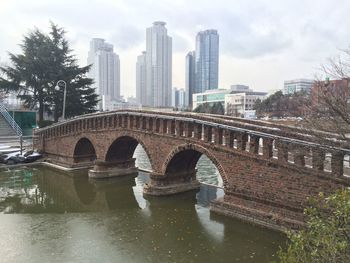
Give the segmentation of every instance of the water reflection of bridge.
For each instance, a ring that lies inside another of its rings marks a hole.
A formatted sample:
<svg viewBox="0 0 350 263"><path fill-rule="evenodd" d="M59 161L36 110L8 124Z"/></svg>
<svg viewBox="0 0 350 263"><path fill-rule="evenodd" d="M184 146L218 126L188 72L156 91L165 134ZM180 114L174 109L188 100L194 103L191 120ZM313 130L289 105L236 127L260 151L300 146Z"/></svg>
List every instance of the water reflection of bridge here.
<svg viewBox="0 0 350 263"><path fill-rule="evenodd" d="M29 222L30 235L28 239L29 244L33 239L45 242L47 246L60 244L68 249L62 258L68 260L67 254L71 256L70 260L77 260L78 253L91 253L91 251L73 251L72 247L83 246L87 243L92 242L112 254L117 250L118 257L121 261L144 262L168 262L175 258L179 261L187 262L189 258L195 258L203 262L221 262L216 258L219 253L224 259L235 257L241 259L250 253L252 239L261 238L261 247L255 245L254 250L257 257L261 254L266 254L266 243L272 243L270 239L279 239L275 233L266 234L262 229L256 228L222 217L216 217L210 216L208 208L204 207L211 199L217 197L215 189L204 185L199 193L192 192L163 198L148 197L144 199L142 193L142 183L148 178L144 174L138 177L128 177L105 181L89 181L86 174L57 172L56 170L41 167L38 169L22 169L28 174L32 174L30 183L12 185L13 189L19 193L26 187L29 199L21 199L20 209L12 213L38 213L42 215L25 215L22 223ZM7 180L0 183L1 188L14 180L11 176L17 178L23 176L15 173L1 173L1 178ZM27 200L35 200L35 210ZM56 240L52 239L53 233ZM271 248L271 255L274 248Z"/></svg>

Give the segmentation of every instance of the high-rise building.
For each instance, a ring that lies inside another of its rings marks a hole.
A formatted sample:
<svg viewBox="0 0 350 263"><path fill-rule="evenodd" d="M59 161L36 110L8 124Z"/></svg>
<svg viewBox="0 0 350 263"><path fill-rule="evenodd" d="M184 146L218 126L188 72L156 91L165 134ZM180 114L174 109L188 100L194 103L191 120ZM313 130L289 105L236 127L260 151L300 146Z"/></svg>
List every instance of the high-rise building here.
<svg viewBox="0 0 350 263"><path fill-rule="evenodd" d="M172 39L167 35L166 22L155 21L152 27L146 29L146 101L146 105L156 107L167 107L171 105L172 68Z"/></svg>
<svg viewBox="0 0 350 263"><path fill-rule="evenodd" d="M196 77L195 92L193 93L198 93L203 92L207 90L218 89L218 76L219 54L219 36L216 30L206 30L198 33L196 37L195 63L195 73Z"/></svg>
<svg viewBox="0 0 350 263"><path fill-rule="evenodd" d="M186 60L185 85L185 106L191 108L192 106L192 96L195 92L195 51L191 51L193 52L189 52L186 56Z"/></svg>
<svg viewBox="0 0 350 263"><path fill-rule="evenodd" d="M120 99L120 64L119 57L113 50L113 44L106 43L104 39L97 38L93 38L90 42L90 49L88 55L88 64L91 64L92 66L89 72L89 77L94 79L96 88L96 92L100 97L100 102L98 106L99 110L108 110L112 109L113 101L116 101Z"/></svg>
<svg viewBox="0 0 350 263"><path fill-rule="evenodd" d="M173 87L172 90L172 101L171 106L174 107L182 109L185 108L185 98L186 94L185 90L176 88L177 87Z"/></svg>
<svg viewBox="0 0 350 263"><path fill-rule="evenodd" d="M184 89L180 89L179 92L179 100L178 107L181 108L181 109L186 107L187 105L185 104L186 92Z"/></svg>
<svg viewBox="0 0 350 263"><path fill-rule="evenodd" d="M179 103L179 92L177 88L175 87L173 87L172 90L172 101L171 106L173 107L177 107Z"/></svg>
<svg viewBox="0 0 350 263"><path fill-rule="evenodd" d="M146 52L144 51L143 50L142 55L137 56L136 71L136 102L142 105L147 105L147 101L146 90L147 86L146 85Z"/></svg>

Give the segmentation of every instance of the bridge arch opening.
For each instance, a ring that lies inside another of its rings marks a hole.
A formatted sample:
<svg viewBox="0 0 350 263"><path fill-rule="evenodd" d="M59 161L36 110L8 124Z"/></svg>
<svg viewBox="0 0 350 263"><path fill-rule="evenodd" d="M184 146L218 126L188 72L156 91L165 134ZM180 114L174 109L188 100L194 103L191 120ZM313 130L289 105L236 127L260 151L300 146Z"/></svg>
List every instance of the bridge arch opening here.
<svg viewBox="0 0 350 263"><path fill-rule="evenodd" d="M221 166L214 156L205 149L199 146L190 145L185 147L186 148L181 147L173 151L168 158L169 161L165 164L165 175L170 178L173 177L174 179L183 177L183 181L199 180L199 182L218 186L222 187L225 183L225 179L224 172Z"/></svg>
<svg viewBox="0 0 350 263"><path fill-rule="evenodd" d="M110 162L125 162L136 159L136 165L141 168L148 170L152 170L151 160L148 152L143 143L137 139L129 136L123 136L116 139L110 146L105 157L105 161Z"/></svg>
<svg viewBox="0 0 350 263"><path fill-rule="evenodd" d="M133 158L135 158L135 165L140 169L150 171L152 170L152 165L151 165L149 157L143 146L140 144L138 144L134 152Z"/></svg>
<svg viewBox="0 0 350 263"><path fill-rule="evenodd" d="M75 163L90 162L94 161L96 158L96 152L94 147L92 143L89 139L85 138L81 138L76 144L75 149L74 147L74 152L73 156L74 160Z"/></svg>
<svg viewBox="0 0 350 263"><path fill-rule="evenodd" d="M207 183L213 185L220 186L218 187L223 187L223 180L218 169L212 161L204 154L202 154L197 163L196 166L197 173L196 174L197 180L202 183Z"/></svg>
<svg viewBox="0 0 350 263"><path fill-rule="evenodd" d="M323 163L323 171L328 172L332 172L332 153L330 152L326 152L325 155Z"/></svg>

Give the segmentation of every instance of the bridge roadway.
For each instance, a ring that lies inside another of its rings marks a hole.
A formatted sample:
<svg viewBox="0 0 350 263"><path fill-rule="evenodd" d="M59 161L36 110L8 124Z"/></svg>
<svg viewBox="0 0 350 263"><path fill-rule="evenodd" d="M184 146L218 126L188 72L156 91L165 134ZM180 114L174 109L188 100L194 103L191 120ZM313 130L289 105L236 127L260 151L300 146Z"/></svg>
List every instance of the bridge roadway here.
<svg viewBox="0 0 350 263"><path fill-rule="evenodd" d="M303 211L308 197L315 196L320 192L328 194L338 189L350 186L350 178L344 172L344 160L348 160L350 153L348 141L343 141L334 135L327 134L331 139L322 139L322 146L319 139L326 134L318 132L307 132L301 129L252 120L246 120L238 118L189 113L144 111L138 110L122 110L110 112L90 114L64 121L42 129L35 130L34 147L42 151L49 162L65 167L77 168L90 166L89 177L101 178L134 174L137 170L133 156L136 147L140 143L147 154L152 167L149 183L144 186L144 194L160 196L198 189L199 183L196 179L196 164L201 155L205 154L217 168L223 181L225 196L211 203L212 211L275 229L297 228L303 225Z"/></svg>

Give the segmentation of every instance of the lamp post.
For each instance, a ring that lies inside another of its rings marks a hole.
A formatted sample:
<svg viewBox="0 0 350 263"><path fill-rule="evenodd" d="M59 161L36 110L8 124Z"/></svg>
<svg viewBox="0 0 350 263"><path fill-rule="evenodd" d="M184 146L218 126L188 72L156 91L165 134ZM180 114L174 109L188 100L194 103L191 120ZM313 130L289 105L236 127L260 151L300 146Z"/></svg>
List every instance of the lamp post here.
<svg viewBox="0 0 350 263"><path fill-rule="evenodd" d="M62 83L64 84L64 91L63 104L62 117L64 121L65 117L65 112L66 96L66 91L67 85L65 81L63 80L58 80L56 86L55 85L55 90L58 90L56 91L60 90L60 88L59 84Z"/></svg>

